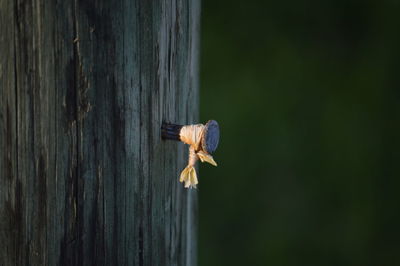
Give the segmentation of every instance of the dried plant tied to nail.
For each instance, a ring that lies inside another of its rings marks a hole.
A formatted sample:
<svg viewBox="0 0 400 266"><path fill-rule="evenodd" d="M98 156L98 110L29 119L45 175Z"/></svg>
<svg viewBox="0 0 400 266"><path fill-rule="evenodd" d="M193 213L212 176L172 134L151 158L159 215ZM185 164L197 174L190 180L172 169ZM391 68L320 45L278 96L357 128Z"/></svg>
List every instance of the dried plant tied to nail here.
<svg viewBox="0 0 400 266"><path fill-rule="evenodd" d="M197 124L193 125L183 126L180 131L180 140L186 144L190 145L189 150L189 161L187 166L182 172L180 178L180 182L185 182L185 187L190 188L194 187L195 188L198 182L196 171L194 167L197 160L199 159L203 162L207 162L217 167L217 165L210 153L215 151L218 145L219 139L219 127L217 121L211 120L205 125L201 124Z"/></svg>
<svg viewBox="0 0 400 266"><path fill-rule="evenodd" d="M207 162L217 167L217 165L211 154L216 150L219 140L219 128L218 123L214 120L210 120L205 125L201 124L196 124L183 126L181 125L163 122L161 129L161 135L162 139L181 141L189 145L189 159L187 167L181 172L180 178L180 182L184 182L186 188L195 188L198 182L195 166L196 162L200 159L203 162Z"/></svg>

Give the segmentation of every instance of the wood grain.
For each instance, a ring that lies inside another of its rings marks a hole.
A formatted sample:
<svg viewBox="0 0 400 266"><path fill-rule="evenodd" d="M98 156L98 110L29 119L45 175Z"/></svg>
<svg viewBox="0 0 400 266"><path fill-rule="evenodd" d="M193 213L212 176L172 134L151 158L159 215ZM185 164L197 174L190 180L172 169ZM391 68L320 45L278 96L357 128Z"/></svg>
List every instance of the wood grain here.
<svg viewBox="0 0 400 266"><path fill-rule="evenodd" d="M162 121L184 124L198 122L198 57L200 4L198 0L154 1L127 0L115 1L44 1L14 1L0 0L0 201L0 265L196 265L197 235L197 194L195 190L185 190L177 179L187 160L187 148L177 142L160 140Z"/></svg>

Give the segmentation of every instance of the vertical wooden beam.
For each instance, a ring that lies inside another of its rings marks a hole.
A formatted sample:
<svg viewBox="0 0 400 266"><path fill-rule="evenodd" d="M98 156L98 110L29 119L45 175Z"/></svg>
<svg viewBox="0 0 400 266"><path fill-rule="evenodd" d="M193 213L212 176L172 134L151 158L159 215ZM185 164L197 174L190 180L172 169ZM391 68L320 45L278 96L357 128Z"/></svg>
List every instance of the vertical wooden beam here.
<svg viewBox="0 0 400 266"><path fill-rule="evenodd" d="M0 265L30 264L49 265L196 265L197 195L195 190L187 190L177 181L187 159L187 149L181 144L162 141L160 137L160 127L163 120L182 124L198 122L198 49L200 4L198 0L154 1L88 1L0 0L0 51L0 176Z"/></svg>

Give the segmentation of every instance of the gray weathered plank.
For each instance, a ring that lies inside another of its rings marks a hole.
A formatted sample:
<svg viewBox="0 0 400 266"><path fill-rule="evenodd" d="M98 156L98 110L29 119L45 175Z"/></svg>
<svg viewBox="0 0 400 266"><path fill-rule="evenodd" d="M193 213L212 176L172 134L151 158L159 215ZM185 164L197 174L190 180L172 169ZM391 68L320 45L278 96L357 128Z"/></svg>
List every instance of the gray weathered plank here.
<svg viewBox="0 0 400 266"><path fill-rule="evenodd" d="M0 97L0 265L78 265L196 265L196 220L197 196L195 190L185 190L177 179L186 162L187 150L182 144L162 141L160 137L160 125L163 120L182 124L196 122L198 118L198 48L200 3L196 0L158 1L59 1L12 1L0 0Z"/></svg>

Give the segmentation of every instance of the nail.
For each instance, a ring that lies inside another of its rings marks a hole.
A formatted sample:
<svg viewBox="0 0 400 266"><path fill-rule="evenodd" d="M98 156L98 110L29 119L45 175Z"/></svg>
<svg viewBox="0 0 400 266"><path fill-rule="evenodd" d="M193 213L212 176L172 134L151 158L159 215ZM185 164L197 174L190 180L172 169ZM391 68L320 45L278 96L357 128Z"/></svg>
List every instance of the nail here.
<svg viewBox="0 0 400 266"><path fill-rule="evenodd" d="M190 145L194 144L196 147L196 151L199 151L199 148L206 152L210 154L214 152L218 146L219 140L219 126L216 120L210 120L204 125L200 124L184 125L180 125L169 123L163 122L161 131L163 139L181 141L185 143ZM199 136L194 132L192 132L197 130L200 135L202 141L196 145Z"/></svg>
<svg viewBox="0 0 400 266"><path fill-rule="evenodd" d="M183 126L181 125L179 125L168 123L163 122L161 130L163 140L164 139L175 140L179 141L180 140L180 136L179 135L180 131Z"/></svg>
<svg viewBox="0 0 400 266"><path fill-rule="evenodd" d="M191 188L196 186L198 182L194 166L197 160L199 159L203 162L207 162L215 166L218 166L211 155L217 149L219 141L219 125L215 120L211 120L204 124L180 125L168 123L163 123L161 129L161 135L163 139L181 141L189 145L189 160L188 165L182 172L180 176L180 182L185 182L185 187Z"/></svg>

